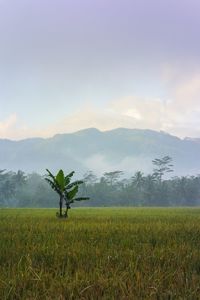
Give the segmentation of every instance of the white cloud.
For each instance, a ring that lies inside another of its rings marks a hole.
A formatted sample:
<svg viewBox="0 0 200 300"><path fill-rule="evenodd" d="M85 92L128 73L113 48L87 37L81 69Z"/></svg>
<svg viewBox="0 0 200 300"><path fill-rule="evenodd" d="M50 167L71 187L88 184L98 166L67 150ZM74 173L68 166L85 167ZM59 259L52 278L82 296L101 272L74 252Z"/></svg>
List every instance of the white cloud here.
<svg viewBox="0 0 200 300"><path fill-rule="evenodd" d="M135 127L152 129L157 130L162 130L182 137L187 136L200 136L200 74L196 74L191 78L177 81L169 90L169 99L165 99L130 97L111 102L112 109L120 115L128 116L132 116L132 125L136 125Z"/></svg>
<svg viewBox="0 0 200 300"><path fill-rule="evenodd" d="M189 78L181 77L175 83L171 84L168 90L168 98L163 99L159 98L148 98L132 96L111 101L102 109L91 105L90 108L88 105L63 119L42 128L30 128L26 126L17 118L16 114L12 114L5 120L0 123L0 137L16 139L37 136L49 137L57 133L64 133L71 132L90 127L95 127L101 130L108 130L119 127L149 129L158 130L162 130L181 137L190 136L200 136L200 74L195 74ZM165 80L170 82L176 73L168 72Z"/></svg>
<svg viewBox="0 0 200 300"><path fill-rule="evenodd" d="M0 121L0 137L3 138L7 138L10 132L11 134L15 126L17 121L17 117L16 114L12 114L5 119L6 120Z"/></svg>

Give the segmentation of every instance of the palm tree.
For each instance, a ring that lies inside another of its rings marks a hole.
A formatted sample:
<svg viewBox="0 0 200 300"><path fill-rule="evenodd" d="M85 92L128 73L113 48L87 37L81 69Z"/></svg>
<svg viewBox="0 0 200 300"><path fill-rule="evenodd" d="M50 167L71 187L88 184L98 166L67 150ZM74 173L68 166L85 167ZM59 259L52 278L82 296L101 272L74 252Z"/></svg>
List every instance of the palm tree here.
<svg viewBox="0 0 200 300"><path fill-rule="evenodd" d="M134 186L135 187L139 190L140 193L144 184L144 176L143 172L139 171L137 171L131 179L132 179L132 183Z"/></svg>
<svg viewBox="0 0 200 300"><path fill-rule="evenodd" d="M57 215L62 218L63 217L67 218L68 216L68 209L70 209L70 205L76 201L87 200L90 198L86 197L81 197L75 198L76 194L78 193L79 185L83 183L84 182L78 180L74 182L70 183L71 179L75 172L73 171L67 175L65 177L63 170L59 170L59 171L55 177L48 169L45 170L49 173L45 179L50 185L52 189L56 191L59 196L59 212ZM66 209L64 215L63 212L63 204L65 200Z"/></svg>
<svg viewBox="0 0 200 300"><path fill-rule="evenodd" d="M153 173L161 184L163 176L169 173L173 172L173 165L172 163L173 159L169 156L165 156L161 158L157 158L153 160L152 161L152 162L154 166Z"/></svg>
<svg viewBox="0 0 200 300"><path fill-rule="evenodd" d="M155 198L154 200L155 195L156 183L156 178L154 174L150 174L145 177L144 178L144 190L146 203L144 203L150 205L150 206L154 204Z"/></svg>

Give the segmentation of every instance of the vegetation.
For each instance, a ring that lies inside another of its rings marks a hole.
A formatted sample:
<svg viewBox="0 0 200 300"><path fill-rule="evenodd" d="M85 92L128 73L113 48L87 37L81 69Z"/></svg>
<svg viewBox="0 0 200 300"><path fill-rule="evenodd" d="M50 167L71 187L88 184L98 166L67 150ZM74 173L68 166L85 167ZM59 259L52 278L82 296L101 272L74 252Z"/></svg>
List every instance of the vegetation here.
<svg viewBox="0 0 200 300"><path fill-rule="evenodd" d="M161 183L163 176L167 173L173 172L172 166L173 168L172 159L170 156L165 156L162 158L157 158L152 161L152 162L154 166L153 174L158 178Z"/></svg>
<svg viewBox="0 0 200 300"><path fill-rule="evenodd" d="M46 178L36 173L25 175L22 171L12 172L0 171L0 228L1 232L0 239L0 299L16 300L35 299L164 299L198 299L200 288L200 262L199 258L200 236L200 209L188 208L122 208L121 206L176 206L181 205L194 206L200 204L200 175L187 177L168 177L173 171L173 165L169 156L153 160L153 173L145 175L139 170L129 179L123 178L123 172L119 170L105 173L100 179L90 171L82 179L71 182L74 172L65 175L61 169L55 176L48 169ZM75 201L78 205L81 200L89 199L83 195L89 195L92 200L83 203L87 205L106 206L120 206L111 209L105 208L97 209L77 208L73 213L73 217L67 224L52 218L55 210L17 209L6 210L5 206L16 207L55 207L57 203L54 191L59 195L59 210L58 217L63 218L68 216L68 210Z"/></svg>
<svg viewBox="0 0 200 300"><path fill-rule="evenodd" d="M60 204L65 204L66 209L64 213L60 210L59 215L65 216L72 203L76 206L170 206L196 206L200 205L200 175L192 176L183 176L179 177L175 176L170 177L173 171L172 159L168 155L162 158L158 158L152 161L153 165L153 172L150 174L144 174L140 171L135 172L131 178L125 178L123 172L119 170L105 173L99 178L91 171L85 174L82 180L75 181L75 183L69 183L74 173L73 171L66 176L60 172L57 179L54 175L49 173L48 180L51 180L51 185L61 198ZM57 198L51 188L41 175L35 173L26 175L20 171L16 172L18 173L1 171L0 174L0 206L5 207L57 207ZM81 202L75 200L85 200L89 198L92 200ZM66 192L62 188L66 188Z"/></svg>
<svg viewBox="0 0 200 300"><path fill-rule="evenodd" d="M200 281L200 260L199 256L200 240L200 209L140 208L114 208L88 209L71 210L72 217L66 222L60 222L53 217L55 210L5 209L0 209L0 228L1 232L0 239L0 299L13 299L17 300L34 299L151 299L199 299Z"/></svg>
<svg viewBox="0 0 200 300"><path fill-rule="evenodd" d="M17 193L24 185L26 181L26 177L24 173L21 171L16 172L18 173L12 172L7 172L4 170L0 170L0 206L8 205L11 204L12 206L13 198L17 197Z"/></svg>
<svg viewBox="0 0 200 300"><path fill-rule="evenodd" d="M68 216L68 210L70 209L70 205L76 201L86 200L90 199L87 197L81 197L75 198L75 197L78 192L79 185L83 183L83 181L76 181L71 183L71 179L75 172L74 171L65 176L63 170L59 170L59 171L55 177L48 169L45 170L49 173L45 179L50 185L52 189L58 193L60 199L59 202L59 213L56 215L62 218L62 217L67 218ZM66 210L65 211L63 215L63 202L65 201Z"/></svg>

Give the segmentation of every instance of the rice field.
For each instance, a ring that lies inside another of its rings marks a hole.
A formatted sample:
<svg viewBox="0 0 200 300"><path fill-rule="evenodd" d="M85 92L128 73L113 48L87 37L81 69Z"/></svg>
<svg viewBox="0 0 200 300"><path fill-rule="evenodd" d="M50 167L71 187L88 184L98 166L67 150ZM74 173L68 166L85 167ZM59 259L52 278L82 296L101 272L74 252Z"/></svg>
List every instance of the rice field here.
<svg viewBox="0 0 200 300"><path fill-rule="evenodd" d="M70 211L68 220L60 220L55 217L56 210L50 209L0 209L0 299L13 299L17 300L32 299L135 299L200 299L200 209L194 208L91 208L75 208Z"/></svg>

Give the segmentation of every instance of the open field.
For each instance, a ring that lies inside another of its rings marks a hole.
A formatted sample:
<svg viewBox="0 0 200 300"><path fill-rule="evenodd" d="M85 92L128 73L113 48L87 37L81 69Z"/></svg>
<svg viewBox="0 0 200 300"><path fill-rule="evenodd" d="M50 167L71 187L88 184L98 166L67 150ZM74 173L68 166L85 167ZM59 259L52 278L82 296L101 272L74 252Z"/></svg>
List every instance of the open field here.
<svg viewBox="0 0 200 300"><path fill-rule="evenodd" d="M69 220L60 220L55 217L56 210L37 209L18 209L14 210L0 209L0 299L110 299L200 299L200 209L184 208L175 209L169 208L165 209L151 208L88 208L86 209L72 209L69 213Z"/></svg>

